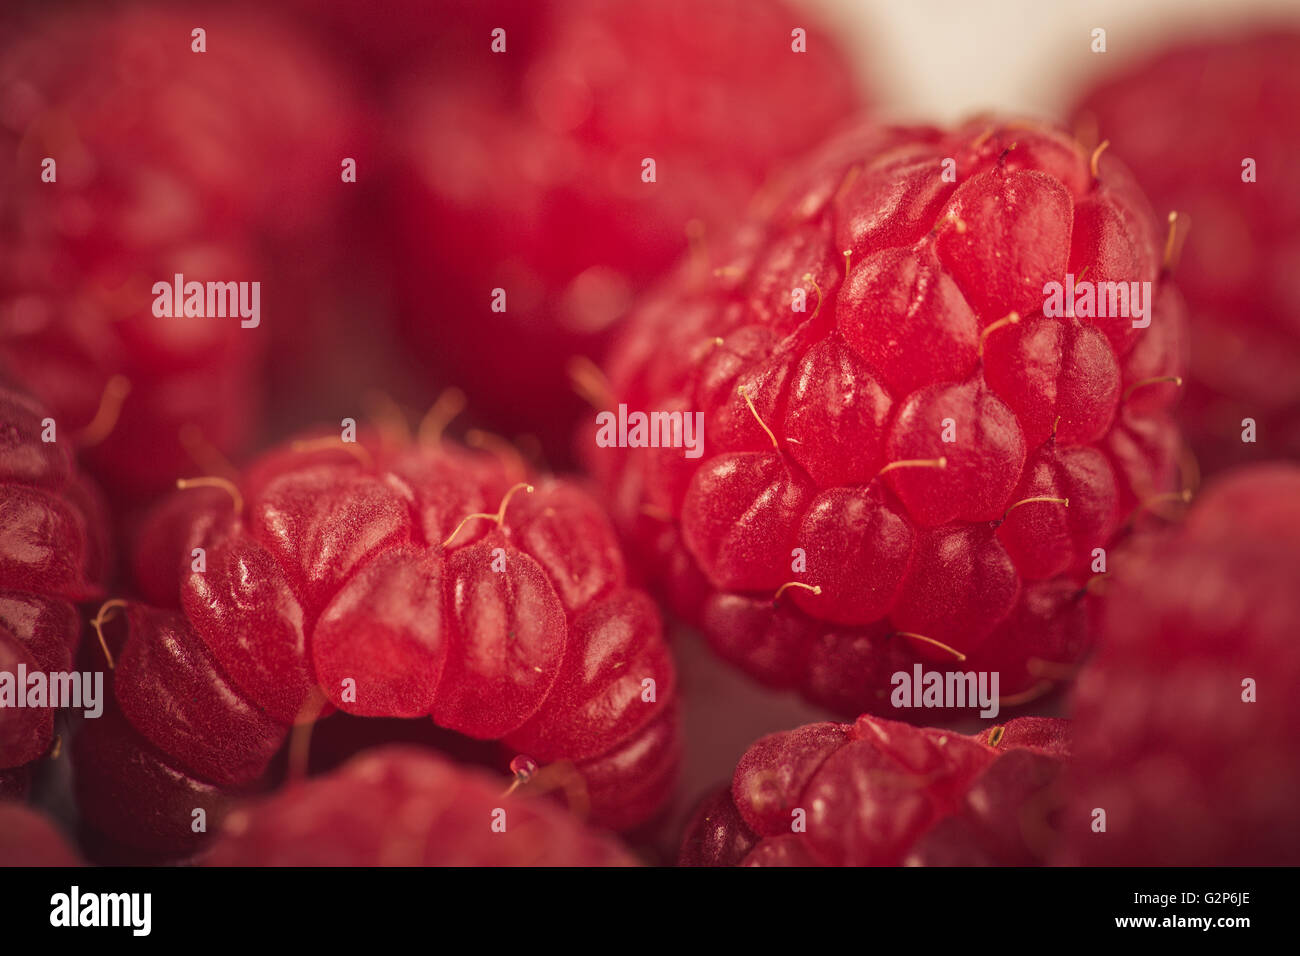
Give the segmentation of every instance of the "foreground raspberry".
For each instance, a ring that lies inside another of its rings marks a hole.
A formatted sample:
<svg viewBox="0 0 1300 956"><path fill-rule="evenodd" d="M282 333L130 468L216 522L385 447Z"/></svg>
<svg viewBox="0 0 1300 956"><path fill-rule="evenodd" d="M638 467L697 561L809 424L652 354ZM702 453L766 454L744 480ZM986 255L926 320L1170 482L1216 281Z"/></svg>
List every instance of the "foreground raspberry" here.
<svg viewBox="0 0 1300 956"><path fill-rule="evenodd" d="M1293 173L1293 158L1300 149L1300 129L1287 119L1300 95L1300 31L1222 37L1169 48L1107 79L1087 94L1076 109L1076 124L1090 136L1107 139L1132 168L1162 215L1173 210L1190 223L1178 275L1188 301L1192 325L1192 359L1182 419L1203 470L1213 472L1233 463L1300 456L1300 327L1294 278L1300 255L1300 184ZM1256 423L1256 442L1242 442L1243 422L1248 417ZM1255 182L1243 182L1244 162L1253 160Z"/></svg>
<svg viewBox="0 0 1300 956"><path fill-rule="evenodd" d="M31 675L58 673L70 671L81 628L74 603L100 594L107 557L106 519L96 492L77 472L66 440L58 440L60 422L53 421L55 441L47 442L49 413L26 395L0 382L0 670L8 690L0 690L0 795L20 795L28 785L21 766L42 756L51 747L55 713L49 706L19 707L16 695L28 695ZM18 674L25 672L29 679L18 686Z"/></svg>
<svg viewBox="0 0 1300 956"><path fill-rule="evenodd" d="M607 518L573 481L541 477L529 485L518 461L465 450L446 442L390 443L364 438L361 444L342 444L337 437L292 444L267 454L234 485L223 479L201 482L162 504L141 535L135 558L138 586L159 609L130 608L130 630L116 675L117 699L128 722L176 765L199 779L223 786L247 783L263 771L290 725L308 723L332 707L366 717L431 717L439 725L474 738L501 741L507 755L575 768L595 823L620 829L643 822L662 805L674 781L679 747L674 672L657 611L646 595L627 586L623 560Z"/></svg>
<svg viewBox="0 0 1300 956"><path fill-rule="evenodd" d="M259 15L199 6L180 11L153 3L130 3L109 11L77 11L36 17L0 55L0 241L0 363L52 408L70 440L78 432L89 463L112 496L134 501L168 486L192 462L181 440L183 426L198 426L207 442L230 451L245 439L259 402L256 359L301 309L302 289L284 288L289 267L274 261L258 239L273 239L287 261L303 259L341 191L340 161L353 153L349 101L330 71L290 33ZM154 316L154 284L179 274L188 282L261 282L259 326L242 329L240 316ZM207 52L191 52L191 30L207 30ZM55 181L42 181L46 158L54 160Z"/></svg>
<svg viewBox="0 0 1300 956"><path fill-rule="evenodd" d="M701 806L687 830L679 862L683 865L807 866L812 865L1035 865L1043 862L1054 840L1055 785L1069 747L1067 722L1043 718L1019 718L972 737L865 716L851 724L817 723L762 738L739 761L730 791L722 791Z"/></svg>
<svg viewBox="0 0 1300 956"><path fill-rule="evenodd" d="M514 11L498 19L507 32L507 53L493 54L484 32L454 72L413 83L393 111L405 173L391 193L400 242L395 246L408 325L430 364L470 392L473 406L498 430L528 430L542 436L555 459L568 457L572 424L581 407L564 374L569 358L598 351L633 296L686 250L688 224L703 227L706 244L717 227L735 217L773 169L825 135L860 106L850 68L829 37L779 0L665 0L650 5L606 0L556 0L530 42L521 42ZM793 29L807 30L806 53L791 50ZM655 182L642 182L645 159L655 161ZM494 289L504 289L505 302L494 302Z"/></svg>
<svg viewBox="0 0 1300 956"><path fill-rule="evenodd" d="M611 396L627 412L696 414L703 426L702 457L688 457L682 447L607 448L614 433L583 435L593 470L607 483L621 530L635 541L681 613L701 625L716 651L770 685L801 688L809 698L845 713L890 713L890 676L922 660L999 674L1004 707L1038 696L1067 674L1088 647L1084 585L1131 514L1174 489L1178 436L1166 413L1178 390L1165 379L1182 373L1183 320L1177 293L1161 276L1162 235L1146 202L1123 167L1107 152L1092 156L1052 127L979 120L954 130L864 127L828 145L717 260L691 264L633 317L608 366ZM1045 285L1068 275L1092 282L1150 282L1154 306L1145 329L1128 317L1060 318L1045 316ZM673 437L652 428L655 446Z"/></svg>
<svg viewBox="0 0 1300 956"><path fill-rule="evenodd" d="M629 866L637 862L611 838L589 830L568 813L546 801L506 794L502 782L479 770L466 769L427 752L406 747L388 747L359 756L330 775L290 787L265 802L232 813L204 863L213 866Z"/></svg>
<svg viewBox="0 0 1300 956"><path fill-rule="evenodd" d="M1300 822L1294 798L1300 787L1300 652L1296 647L1295 622L1300 619L1300 467L1273 463L1228 471L1197 500L1184 525L1149 543L1112 572L1098 653L1079 678L1076 694L1076 756L1068 791L1074 796L1062 828L1070 847L1065 862L1104 865L1183 866L1295 865L1300 862Z"/></svg>

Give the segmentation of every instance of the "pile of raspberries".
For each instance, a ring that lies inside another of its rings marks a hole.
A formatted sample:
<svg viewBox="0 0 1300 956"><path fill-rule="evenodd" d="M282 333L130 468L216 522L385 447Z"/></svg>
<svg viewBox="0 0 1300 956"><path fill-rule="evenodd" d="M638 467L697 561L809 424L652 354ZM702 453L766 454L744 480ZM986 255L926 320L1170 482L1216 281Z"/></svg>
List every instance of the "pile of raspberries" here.
<svg viewBox="0 0 1300 956"><path fill-rule="evenodd" d="M435 866L1295 865L1300 862L1300 644L1300 299L1300 186L1292 174L1300 33L1278 28L1167 47L1075 89L1054 118L987 112L946 127L902 120L838 40L846 31L788 0L415 0L194 4L131 0L111 5L16 4L0 24L0 865Z"/></svg>

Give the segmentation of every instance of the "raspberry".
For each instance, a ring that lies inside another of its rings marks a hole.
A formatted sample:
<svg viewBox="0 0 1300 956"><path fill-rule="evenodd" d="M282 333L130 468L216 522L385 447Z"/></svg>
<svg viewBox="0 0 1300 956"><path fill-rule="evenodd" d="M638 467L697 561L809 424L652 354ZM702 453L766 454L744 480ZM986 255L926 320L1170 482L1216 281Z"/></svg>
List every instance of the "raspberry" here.
<svg viewBox="0 0 1300 956"><path fill-rule="evenodd" d="M1300 705L1293 691L1300 677L1293 627L1300 609L1295 583L1300 572L1300 466L1268 463L1231 470L1206 487L1182 526L1147 541L1112 570L1097 653L1078 680L1075 698L1077 757L1071 769L1064 861L1077 864L1166 866L1293 865L1300 861L1300 826L1293 799L1300 781L1297 741ZM1105 832L1094 831L1098 809L1105 811Z"/></svg>
<svg viewBox="0 0 1300 956"><path fill-rule="evenodd" d="M1064 133L1042 125L976 120L955 130L862 127L833 141L803 165L766 215L740 230L711 268L692 262L633 314L607 365L610 393L630 410L702 413L706 448L696 460L676 448L587 449L590 466L608 489L616 521L681 615L701 626L716 651L771 686L800 688L812 700L844 713L889 713L889 677L915 663L963 660L965 669L999 672L1003 707L1044 694L1078 662L1089 645L1085 583L1132 513L1174 489L1179 438L1166 413L1178 390L1150 379L1181 374L1182 306L1160 271L1161 238L1154 217L1128 173L1108 151L1090 155ZM1068 278L1151 282L1154 306L1147 329L1135 329L1130 317L1073 318L1047 315L1045 284Z"/></svg>
<svg viewBox="0 0 1300 956"><path fill-rule="evenodd" d="M1290 159L1300 148L1300 132L1284 118L1300 95L1300 77L1293 66L1300 55L1300 32L1291 29L1213 38L1166 47L1087 90L1075 109L1076 125L1088 135L1106 139L1127 160L1161 214L1177 212L1185 240L1178 278L1188 300L1192 331L1191 362L1181 417L1203 472L1212 473L1234 463L1300 456L1300 335L1293 287L1300 222L1300 189L1290 172ZM1244 418L1256 420L1256 444L1242 442ZM1256 163L1257 182L1243 182L1245 160Z"/></svg>
<svg viewBox="0 0 1300 956"><path fill-rule="evenodd" d="M27 867L74 867L82 865L82 861L51 822L40 813L17 804L0 803L0 866Z"/></svg>
<svg viewBox="0 0 1300 956"><path fill-rule="evenodd" d="M304 290L288 288L263 239L287 259L306 258L334 205L342 156L353 155L349 99L323 64L286 30L261 16L198 8L181 11L134 3L118 10L37 16L0 55L0 144L13 161L0 168L0 365L49 405L68 437L78 431L89 465L113 499L135 504L193 465L181 436L183 426L197 427L209 443L230 451L249 438L251 416L259 405L258 363L270 339L292 338ZM240 328L241 317L155 317L153 285L181 273L189 281L261 281L261 327ZM207 53L191 52L191 32L199 24L207 30ZM45 158L55 159L57 180L41 181Z"/></svg>
<svg viewBox="0 0 1300 956"><path fill-rule="evenodd" d="M131 628L117 673L117 700L129 722L180 769L218 785L249 783L263 770L287 728L335 708L363 717L425 718L472 738L501 741L505 751L577 770L596 822L619 830L643 822L662 805L674 782L679 748L674 671L657 610L642 592L629 588L615 535L594 500L571 479L528 478L518 460L467 451L444 442L393 443L367 437L358 445L320 438L275 449L252 466L237 485L213 478L162 503L141 532L133 566L143 594L162 609L131 608ZM202 549L203 570L194 570L194 549Z"/></svg>
<svg viewBox="0 0 1300 956"><path fill-rule="evenodd" d="M688 223L708 233L740 212L767 175L859 107L849 65L829 37L777 0L666 0L649 6L605 0L559 0L532 44L517 48L508 30L507 54L493 55L485 32L456 74L412 83L396 105L391 125L402 131L404 174L391 193L400 242L395 247L410 333L426 360L466 390L491 427L529 430L542 437L552 459L566 460L579 404L563 374L570 357L598 353L632 297L685 249ZM806 53L791 52L794 28L808 30ZM641 181L645 158L656 162L656 182ZM505 290L505 311L492 311L493 289ZM438 275L436 295L428 288L430 274Z"/></svg>
<svg viewBox="0 0 1300 956"><path fill-rule="evenodd" d="M685 865L1031 865L1042 863L1054 840L1053 804L1056 782L1069 748L1067 722L1048 718L1020 718L971 737L937 729L921 728L863 715L853 724L818 723L763 737L740 759L730 791L713 795L701 805L688 828L678 863Z"/></svg>
<svg viewBox="0 0 1300 956"><path fill-rule="evenodd" d="M611 838L587 829L570 815L544 801L504 794L502 785L481 771L466 769L427 752L408 747L392 746L363 754L327 776L288 788L266 801L237 811L227 818L223 832L203 862L213 866L636 866L636 860Z"/></svg>
<svg viewBox="0 0 1300 956"><path fill-rule="evenodd" d="M96 491L77 471L65 440L59 441L56 422L53 441L43 441L48 413L28 396L0 382L0 669L16 683L20 665L29 673L69 672L81 628L74 603L100 595L107 557L107 521ZM51 746L55 713L50 707L0 707L0 769L18 768L42 756ZM15 772L11 783L0 787L20 789L26 776ZM27 685L16 689L17 694L27 694Z"/></svg>
<svg viewBox="0 0 1300 956"><path fill-rule="evenodd" d="M507 30L508 50L516 52L528 50L539 22L551 0L373 0L362 6L347 0L289 0L288 6L295 8L296 20L302 27L317 26L337 53L353 61L357 70L364 71L380 88L397 81L414 69L442 63L462 63L484 50L495 28ZM525 57L510 57L506 66L519 66Z"/></svg>

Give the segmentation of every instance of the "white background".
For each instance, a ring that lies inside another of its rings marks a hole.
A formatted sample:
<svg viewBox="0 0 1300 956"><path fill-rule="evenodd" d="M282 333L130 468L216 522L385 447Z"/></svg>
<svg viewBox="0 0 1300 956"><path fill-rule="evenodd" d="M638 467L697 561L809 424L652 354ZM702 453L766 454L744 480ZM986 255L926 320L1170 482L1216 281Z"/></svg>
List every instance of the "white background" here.
<svg viewBox="0 0 1300 956"><path fill-rule="evenodd" d="M1167 40L1209 31L1226 33L1243 24L1283 20L1300 23L1300 0L1028 0L804 0L799 4L815 13L820 23L861 59L860 66L889 119L949 123L983 109L1050 117L1066 107L1081 86L1098 71L1113 68ZM1090 52L1091 30L1096 27L1107 29L1107 54Z"/></svg>

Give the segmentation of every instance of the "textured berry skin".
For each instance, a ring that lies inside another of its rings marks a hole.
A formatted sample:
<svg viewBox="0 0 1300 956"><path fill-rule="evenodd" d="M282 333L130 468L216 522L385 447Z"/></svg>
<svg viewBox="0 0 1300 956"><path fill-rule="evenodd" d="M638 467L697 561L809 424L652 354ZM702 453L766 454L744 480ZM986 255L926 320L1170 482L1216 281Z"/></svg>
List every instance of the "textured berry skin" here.
<svg viewBox="0 0 1300 956"><path fill-rule="evenodd" d="M687 224L701 222L707 235L739 213L771 171L825 135L861 106L847 61L827 35L779 0L665 0L649 5L603 0L558 0L533 41L492 55L485 33L456 73L413 84L398 100L391 126L405 133L394 149L405 158L405 173L392 192L406 320L427 361L471 394L471 405L497 430L527 430L541 436L554 460L569 458L572 424L581 406L564 373L573 355L593 355L606 345L609 329L639 292L687 249ZM807 29L807 53L791 52L793 28ZM495 288L506 289L506 312L491 311ZM642 162L655 159L656 182L642 182ZM428 285L431 272L438 276L436 293Z"/></svg>
<svg viewBox="0 0 1300 956"><path fill-rule="evenodd" d="M1300 783L1300 702L1293 691L1300 679L1300 656L1295 643L1295 621L1300 618L1300 466L1272 463L1232 469L1207 487L1181 525L1116 562L1106 600L1098 651L1080 676L1075 693L1076 760L1071 769L1071 801L1063 827L1067 848L1062 862L1095 865L1190 866L1293 865L1300 863L1300 822L1294 809ZM1106 810L1106 833L1092 832L1094 809ZM1257 702L1243 702L1245 678L1255 681Z"/></svg>
<svg viewBox="0 0 1300 956"><path fill-rule="evenodd" d="M43 424L49 413L25 394L0 382L0 670L16 675L21 664L29 673L70 671L81 629L74 602L97 596L101 590L107 554L107 522L96 491L77 471L66 439L42 442ZM54 714L51 708L0 707L0 771L18 767L42 756L52 743ZM17 774L7 787L18 789L21 781Z"/></svg>
<svg viewBox="0 0 1300 956"><path fill-rule="evenodd" d="M509 490L523 480L518 463L446 444L388 445L363 438L361 445L274 450L254 464L240 480L242 511L224 490L189 489L162 503L140 534L134 573L144 596L172 613L156 616L188 643L186 654L153 640L133 659L128 648L122 664L162 686L133 700L119 687L118 698L134 726L189 769L217 783L238 783L266 765L275 733L335 708L366 717L431 717L438 725L478 739L499 740L509 756L524 753L543 765L568 761L584 779L594 821L617 830L641 823L662 805L674 783L679 750L675 673L657 610L646 595L627 586L624 562L612 528L594 500L572 480L538 478L533 492L515 488L501 524L469 514L493 514ZM223 685L197 680L200 700L187 705L197 684L185 669L201 662L203 673L221 675ZM193 548L204 549L205 571L193 571ZM643 701L643 680L655 681L654 702Z"/></svg>
<svg viewBox="0 0 1300 956"><path fill-rule="evenodd" d="M17 804L0 803L0 867L74 867L82 865L82 861L53 824L40 813Z"/></svg>
<svg viewBox="0 0 1300 956"><path fill-rule="evenodd" d="M171 758L177 766L199 778L223 786L238 786L258 779L286 737L286 726L266 714L226 677L205 644L182 612L132 604L126 607L126 637L115 656L114 697L125 718L136 731Z"/></svg>
<svg viewBox="0 0 1300 956"><path fill-rule="evenodd" d="M1300 187L1292 173L1292 159L1300 148L1300 130L1286 119L1300 94L1300 78L1294 66L1300 54L1300 33L1293 29L1215 38L1169 47L1105 79L1085 95L1075 109L1075 124L1086 135L1107 139L1130 166L1162 216L1174 210L1190 222L1176 275L1188 301L1192 332L1191 367L1180 417L1203 472L1212 473L1234 463L1300 456L1300 308L1294 278L1300 251ZM1242 418L1256 419L1257 441L1242 443ZM1257 182L1242 182L1244 159L1255 159Z"/></svg>
<svg viewBox="0 0 1300 956"><path fill-rule="evenodd" d="M637 861L610 837L588 829L558 806L516 794L506 798L502 781L478 770L466 769L420 749L394 746L367 752L327 776L291 786L264 802L232 813L204 863L213 866L634 866ZM505 832L492 831L493 813L504 810Z"/></svg>
<svg viewBox="0 0 1300 956"><path fill-rule="evenodd" d="M304 237L319 233L340 187L340 157L353 154L349 97L325 66L291 32L259 15L226 10L131 4L109 11L77 11L36 17L0 55L0 153L0 364L50 406L69 438L91 425L111 377L124 375L131 387L112 432L86 437L85 459L112 499L133 503L164 488L192 463L179 438L183 425L198 426L207 442L231 452L250 436L250 417L259 406L258 362L272 339L286 334L306 296L284 286L289 269L271 259L259 240L295 241L286 259L307 258ZM178 274L190 281L260 281L261 325L245 330L236 317L155 317L153 284ZM201 21L208 33L207 53L191 53L191 30ZM57 161L57 181L41 181L44 158Z"/></svg>
<svg viewBox="0 0 1300 956"><path fill-rule="evenodd" d="M1053 843L1055 784L1069 750L1069 723L1058 719L1021 717L972 737L863 715L853 724L817 723L762 738L740 759L730 790L716 793L701 805L687 830L678 864L707 866L1022 865L1042 864ZM806 829L794 832L798 809L805 810Z"/></svg>
<svg viewBox="0 0 1300 956"><path fill-rule="evenodd" d="M953 129L862 127L823 148L716 259L688 264L632 317L607 366L612 394L630 410L703 413L704 456L689 460L679 448L598 448L591 430L583 436L590 466L608 488L616 523L641 552L678 612L701 625L714 649L769 685L801 688L810 699L841 712L890 714L889 677L917 662L953 662L935 640L966 656L961 669L997 670L1004 707L1039 695L1080 659L1088 644L1085 592L1095 548L1108 547L1140 502L1175 488L1178 435L1166 414L1178 391L1167 383L1126 390L1144 378L1181 374L1185 335L1181 302L1160 273L1160 232L1148 205L1121 164L1104 152L1092 177L1088 153L1050 126L980 120ZM1155 303L1149 328L1134 329L1131 318L1044 317L1044 284L1068 273L1101 281L1151 281ZM893 462L942 459L947 467L885 467ZM955 183L942 177L946 157L955 160ZM795 290L806 295L806 310L795 311ZM1015 311L1021 321L996 324Z"/></svg>
<svg viewBox="0 0 1300 956"><path fill-rule="evenodd" d="M85 722L72 744L74 794L81 820L83 843L108 865L177 861L191 856L206 843L207 833L194 831L194 811L201 809L210 834L244 790L219 786L191 774L142 735L122 715L119 703L110 699L101 718Z"/></svg>

